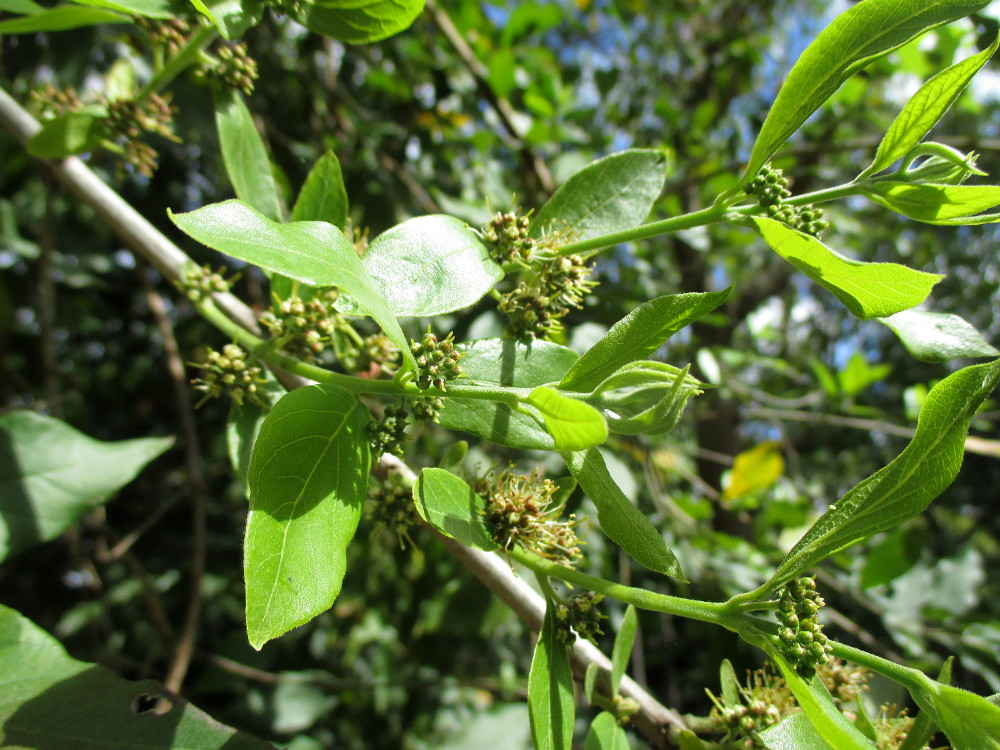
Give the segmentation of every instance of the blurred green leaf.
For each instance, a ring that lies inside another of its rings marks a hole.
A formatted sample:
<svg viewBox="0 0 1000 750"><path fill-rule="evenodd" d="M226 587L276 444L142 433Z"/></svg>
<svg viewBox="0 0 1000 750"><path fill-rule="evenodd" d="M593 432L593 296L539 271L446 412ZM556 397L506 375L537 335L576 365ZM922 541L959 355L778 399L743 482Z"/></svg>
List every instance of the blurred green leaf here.
<svg viewBox="0 0 1000 750"><path fill-rule="evenodd" d="M865 589L889 583L910 570L920 558L926 536L926 530L922 527L898 528L887 533L880 543L870 548L865 556L860 573L860 585Z"/></svg>
<svg viewBox="0 0 1000 750"><path fill-rule="evenodd" d="M239 91L219 88L214 91L215 119L224 163L236 196L251 207L273 221L281 221L283 216L267 150L252 116Z"/></svg>
<svg viewBox="0 0 1000 750"><path fill-rule="evenodd" d="M484 522L486 507L486 500L462 479L449 471L438 468L424 468L418 476L413 488L413 496L416 509L422 518L440 532L468 546L487 551L499 550Z"/></svg>
<svg viewBox="0 0 1000 750"><path fill-rule="evenodd" d="M311 31L350 44L362 44L380 41L408 28L423 10L425 0L352 0L348 3L341 0L326 0L318 2L303 4L300 11L292 13L292 17Z"/></svg>
<svg viewBox="0 0 1000 750"><path fill-rule="evenodd" d="M879 320L896 333L907 350L915 359L926 362L939 363L962 357L1000 357L1000 351L990 345L972 325L957 315L914 310L907 310Z"/></svg>
<svg viewBox="0 0 1000 750"><path fill-rule="evenodd" d="M367 426L370 420L366 407L347 391L331 385L312 385L290 392L279 401L265 419L253 450L248 475L250 506L244 548L248 640L255 649L326 611L338 596L346 569L346 551L361 517L371 459Z"/></svg>
<svg viewBox="0 0 1000 750"><path fill-rule="evenodd" d="M634 644L637 627L637 616L634 606L628 605L624 614L613 644L612 650L611 691L613 697L618 695L622 677L625 674Z"/></svg>
<svg viewBox="0 0 1000 750"><path fill-rule="evenodd" d="M333 151L328 151L319 158L310 171L298 195L290 217L290 221L324 221L344 230L348 219L349 203L340 163Z"/></svg>
<svg viewBox="0 0 1000 750"><path fill-rule="evenodd" d="M533 656L528 681L528 699L531 733L535 750L571 750L575 708L573 692L573 680L566 645L557 635L558 626L556 622L552 604L549 602Z"/></svg>
<svg viewBox="0 0 1000 750"><path fill-rule="evenodd" d="M606 711L602 711L592 720L585 743L585 750L629 750L628 738L624 729L618 723L614 715Z"/></svg>
<svg viewBox="0 0 1000 750"><path fill-rule="evenodd" d="M240 38L245 31L258 23L262 15L264 4L259 0L189 0L192 6L215 26L224 39L231 40Z"/></svg>
<svg viewBox="0 0 1000 750"><path fill-rule="evenodd" d="M14 411L0 417L0 560L58 536L84 513L105 502L122 487L132 481L147 464L173 446L173 438L143 438L109 443L93 439L58 420L27 411Z"/></svg>
<svg viewBox="0 0 1000 750"><path fill-rule="evenodd" d="M127 17L115 12L98 8L89 8L70 5L61 5L39 11L27 16L0 22L0 34L18 34L59 31L106 24L131 23Z"/></svg>
<svg viewBox="0 0 1000 750"><path fill-rule="evenodd" d="M42 127L28 142L28 149L30 153L41 158L58 159L98 148L106 133L105 122L108 113L105 107L93 104L59 116L44 123Z"/></svg>

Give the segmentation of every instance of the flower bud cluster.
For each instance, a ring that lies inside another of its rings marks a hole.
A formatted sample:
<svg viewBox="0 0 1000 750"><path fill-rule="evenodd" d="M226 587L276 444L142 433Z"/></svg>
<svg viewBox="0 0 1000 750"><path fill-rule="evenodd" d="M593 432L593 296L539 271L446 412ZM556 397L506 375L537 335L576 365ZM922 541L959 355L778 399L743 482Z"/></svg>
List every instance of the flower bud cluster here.
<svg viewBox="0 0 1000 750"><path fill-rule="evenodd" d="M200 70L200 74L219 87L229 89L241 91L248 96L254 91L254 83L259 76L257 62L249 55L246 43L240 42L232 45L221 44L216 48L215 53L217 60L215 64L204 67Z"/></svg>
<svg viewBox="0 0 1000 750"><path fill-rule="evenodd" d="M401 474L390 471L382 482L371 485L368 494L368 516L374 525L375 531L386 531L396 535L401 546L404 540L411 541L408 532L411 527L419 523L420 519L414 504L411 485Z"/></svg>
<svg viewBox="0 0 1000 750"><path fill-rule="evenodd" d="M550 480L541 478L536 469L526 476L505 470L477 483L477 488L486 498L485 522L495 542L503 549L509 550L516 545L565 565L570 565L581 557L578 539L575 532L576 518L572 515L565 521L557 520L563 509L561 505L553 507L553 496L559 487Z"/></svg>
<svg viewBox="0 0 1000 750"><path fill-rule="evenodd" d="M504 295L498 309L508 317L508 331L518 339L544 338L562 329L560 320L575 308L581 308L584 297L597 283L588 279L593 268L577 255L553 257L538 264L533 277L530 281L520 283L518 287Z"/></svg>
<svg viewBox="0 0 1000 750"><path fill-rule="evenodd" d="M816 671L818 675L836 701L846 703L854 700L862 693L868 689L867 683L869 674L864 668L837 658L831 658Z"/></svg>
<svg viewBox="0 0 1000 750"><path fill-rule="evenodd" d="M199 303L214 293L227 293L236 279L226 279L223 275L225 268L221 267L215 271L208 265L202 266L189 266L185 269L183 279L177 282L177 286L192 303Z"/></svg>
<svg viewBox="0 0 1000 750"><path fill-rule="evenodd" d="M31 97L44 113L51 113L56 116L63 115L81 108L83 104L74 88L57 89L51 83L47 83L43 88L32 91Z"/></svg>
<svg viewBox="0 0 1000 750"><path fill-rule="evenodd" d="M439 341L436 335L428 331L419 342L411 340L411 351L416 361L418 368L415 381L418 388L425 390L433 387L446 392L446 383L461 376L463 371L459 364L462 354L454 347L454 334L450 332L445 339Z"/></svg>
<svg viewBox="0 0 1000 750"><path fill-rule="evenodd" d="M133 22L146 32L153 46L163 48L169 56L177 53L186 42L191 30L188 22L182 18L156 19L140 16L133 16Z"/></svg>
<svg viewBox="0 0 1000 750"><path fill-rule="evenodd" d="M602 620L607 619L605 615L601 614L598 607L604 596L598 593L589 591L572 595L563 603L558 604L555 609L555 617L558 624L557 637L562 641L568 644L574 643L577 635L595 643L596 638L604 633L600 626Z"/></svg>
<svg viewBox="0 0 1000 750"><path fill-rule="evenodd" d="M369 424L368 428L373 458L375 461L385 453L402 456L404 451L408 418L405 403L401 403L386 405L382 418Z"/></svg>
<svg viewBox="0 0 1000 750"><path fill-rule="evenodd" d="M824 219L822 209L809 205L801 207L790 205L784 202L791 196L788 179L784 175L782 170L774 167L769 163L762 167L751 181L744 185L745 192L754 197L765 210L768 217L782 222L801 232L817 237L829 226Z"/></svg>
<svg viewBox="0 0 1000 750"><path fill-rule="evenodd" d="M733 680L728 689L723 685L723 696L729 695L729 699L708 693L714 705L710 717L715 725L713 732L725 735L719 743L720 747L754 750L765 748L755 738L755 734L778 723L789 714L797 710L795 700L783 679L769 671L765 668L749 672L746 685L740 685Z"/></svg>
<svg viewBox="0 0 1000 750"><path fill-rule="evenodd" d="M812 577L802 577L791 582L782 588L777 611L777 616L780 626L778 633L773 637L775 645L779 646L786 657L804 679L811 679L816 673L816 667L829 661L831 648L819 622L818 612L825 603L816 590L815 581Z"/></svg>
<svg viewBox="0 0 1000 750"><path fill-rule="evenodd" d="M281 347L291 355L310 362L325 349L340 321L339 315L333 307L337 296L335 291L320 292L307 302L295 295L277 303L273 310L265 312L261 317L261 322L280 343Z"/></svg>
<svg viewBox="0 0 1000 750"><path fill-rule="evenodd" d="M277 13L288 16L296 16L300 14L304 11L304 7L303 0L265 0L265 5Z"/></svg>
<svg viewBox="0 0 1000 750"><path fill-rule="evenodd" d="M236 344L228 344L219 352L210 348L206 352L203 363L191 363L202 369L202 377L192 381L193 388L206 393L197 406L201 406L207 400L227 393L240 406L246 401L259 405L264 405L260 399L260 385L265 382L261 367L247 364L247 352Z"/></svg>
<svg viewBox="0 0 1000 750"><path fill-rule="evenodd" d="M152 93L140 103L133 99L119 99L106 102L107 112L107 126L110 137L122 146L126 161L142 174L148 177L156 170L158 155L154 148L139 139L143 132L158 134L174 142L179 142L172 129L172 123L176 108L171 105L169 95L162 96Z"/></svg>
<svg viewBox="0 0 1000 750"><path fill-rule="evenodd" d="M438 422L440 413L444 406L444 400L438 397L425 397L411 400L410 405L410 409L413 419L424 422Z"/></svg>
<svg viewBox="0 0 1000 750"><path fill-rule="evenodd" d="M490 247L491 258L498 264L513 263L527 265L535 248L535 240L529 236L529 216L512 212L497 212L490 221L482 225L478 234Z"/></svg>

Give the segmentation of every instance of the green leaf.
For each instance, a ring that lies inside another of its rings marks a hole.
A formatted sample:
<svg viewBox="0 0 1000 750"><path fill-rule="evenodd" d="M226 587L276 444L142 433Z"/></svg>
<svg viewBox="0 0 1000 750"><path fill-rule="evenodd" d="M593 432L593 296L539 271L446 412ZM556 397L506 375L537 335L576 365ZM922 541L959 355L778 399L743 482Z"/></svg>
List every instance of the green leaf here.
<svg viewBox="0 0 1000 750"><path fill-rule="evenodd" d="M931 29L966 16L987 6L990 0L863 0L840 15L819 34L798 59L781 88L755 142L746 171L746 178L753 177L782 144L855 72Z"/></svg>
<svg viewBox="0 0 1000 750"><path fill-rule="evenodd" d="M646 516L637 509L612 479L603 457L595 447L582 451L561 453L574 477L598 509L598 522L605 533L635 561L656 572L687 582L674 555L659 532Z"/></svg>
<svg viewBox="0 0 1000 750"><path fill-rule="evenodd" d="M911 442L895 460L856 486L820 517L788 554L765 588L773 590L801 574L832 554L874 534L894 527L917 515L952 482L962 463L965 438L969 424L979 406L988 396L1000 378L1000 359L990 363L964 368L942 380L928 394L921 409L916 430Z"/></svg>
<svg viewBox="0 0 1000 750"><path fill-rule="evenodd" d="M766 744L773 750L782 750L786 748L828 750L871 750L875 747L847 718L835 705L829 692L818 677L806 682L781 654L770 652L769 656L778 666L787 684L815 733L816 738L809 740L809 732L800 723L785 729L784 739L789 739L788 731L793 729L796 733L791 739L801 738L806 741L802 744ZM768 729L760 735L766 738ZM816 743L816 739L829 747ZM779 737L783 733L775 732Z"/></svg>
<svg viewBox="0 0 1000 750"><path fill-rule="evenodd" d="M324 2L306 3L300 12L291 14L293 18L313 32L351 44L361 44L380 41L408 28L423 10L424 0L328 0Z"/></svg>
<svg viewBox="0 0 1000 750"><path fill-rule="evenodd" d="M166 19L182 15L188 11L188 4L182 0L71 0L77 4L114 10L127 14L159 19Z"/></svg>
<svg viewBox="0 0 1000 750"><path fill-rule="evenodd" d="M867 551L859 575L859 582L862 589L888 584L911 569L919 560L925 548L926 534L925 527L898 527L886 534L884 539Z"/></svg>
<svg viewBox="0 0 1000 750"><path fill-rule="evenodd" d="M586 403L563 395L555 389L539 386L529 394L526 403L538 410L548 432L553 438L557 450L580 450L603 443L608 437L607 423L599 411Z"/></svg>
<svg viewBox="0 0 1000 750"><path fill-rule="evenodd" d="M731 291L731 287L723 291L711 293L694 293L660 296L644 303L613 325L606 335L581 357L558 384L561 390L582 392L591 391L624 365L647 357L654 352L675 333L716 308L726 300Z"/></svg>
<svg viewBox="0 0 1000 750"><path fill-rule="evenodd" d="M679 420L689 398L701 394L704 384L689 375L690 367L680 369L661 362L645 360L626 364L600 384L592 393L580 396L587 403L602 411L611 431L621 434L664 434L673 429Z"/></svg>
<svg viewBox="0 0 1000 750"><path fill-rule="evenodd" d="M531 734L535 750L571 750L575 707L573 693L573 680L566 646L558 637L553 605L549 602L532 660L528 683L528 699Z"/></svg>
<svg viewBox="0 0 1000 750"><path fill-rule="evenodd" d="M64 5L46 9L28 16L0 22L0 34L18 34L69 30L84 27L108 24L130 23L130 19L118 13L102 9Z"/></svg>
<svg viewBox="0 0 1000 750"><path fill-rule="evenodd" d="M226 40L237 39L248 29L258 23L262 15L264 4L259 0L189 0L192 6L203 15L218 29L221 36Z"/></svg>
<svg viewBox="0 0 1000 750"><path fill-rule="evenodd" d="M216 89L214 96L216 125L225 167L236 196L254 209L273 221L281 221L282 211L268 153L253 118L240 93L232 89Z"/></svg>
<svg viewBox="0 0 1000 750"><path fill-rule="evenodd" d="M349 203L340 163L333 151L328 151L318 159L309 173L298 195L290 217L290 221L325 221L343 230L347 222Z"/></svg>
<svg viewBox="0 0 1000 750"><path fill-rule="evenodd" d="M0 10L20 15L34 15L46 11L45 7L36 3L31 0L0 0Z"/></svg>
<svg viewBox="0 0 1000 750"><path fill-rule="evenodd" d="M1000 357L1000 351L990 345L972 325L957 315L913 310L907 310L879 320L896 333L909 353L917 360L934 363L944 362L960 357Z"/></svg>
<svg viewBox="0 0 1000 750"><path fill-rule="evenodd" d="M721 692L724 702L733 705L742 702L740 685L735 673L734 667L729 659L723 659L720 665L720 684Z"/></svg>
<svg viewBox="0 0 1000 750"><path fill-rule="evenodd" d="M637 616L634 606L630 604L626 609L614 641L612 650L611 691L613 697L618 695L622 677L625 674L634 644L637 627Z"/></svg>
<svg viewBox="0 0 1000 750"><path fill-rule="evenodd" d="M255 444L248 473L250 508L245 537L244 562L247 630L250 643L255 649L327 610L339 594L346 568L346 551L361 517L371 460L367 426L371 418L363 404L345 390L331 385L314 385L294 390L281 399L265 419Z"/></svg>
<svg viewBox="0 0 1000 750"><path fill-rule="evenodd" d="M247 488L247 474L254 445L259 434L261 426L269 411L286 392L269 371L265 370L267 381L259 391L266 406L262 406L246 401L242 405L232 402L226 426L226 443L231 464L243 487Z"/></svg>
<svg viewBox="0 0 1000 750"><path fill-rule="evenodd" d="M449 471L438 468L424 468L418 476L413 488L415 506L420 516L438 531L468 546L487 551L500 549L484 523L486 507L485 499L462 479Z"/></svg>
<svg viewBox="0 0 1000 750"><path fill-rule="evenodd" d="M798 712L788 716L779 723L760 732L757 737L767 750L834 750L820 736L809 720L805 713Z"/></svg>
<svg viewBox="0 0 1000 750"><path fill-rule="evenodd" d="M114 442L102 442L86 436L63 422L28 411L14 411L0 417L0 560L58 536L83 514L104 502L122 487L132 481L145 466L172 446L173 438L144 438Z"/></svg>
<svg viewBox="0 0 1000 750"><path fill-rule="evenodd" d="M582 240L638 226L647 218L654 203L662 191L666 176L666 156L662 151L633 149L603 157L585 167L570 178L542 207L531 223L531 236L538 238L554 231L570 230L574 239Z"/></svg>
<svg viewBox="0 0 1000 750"><path fill-rule="evenodd" d="M347 293L378 323L416 370L408 341L388 305L379 294L375 283L361 263L353 246L338 228L323 222L297 222L284 224L272 221L241 201L231 200L181 214L167 213L178 227L196 240L212 248L244 261L315 287L335 286Z"/></svg>
<svg viewBox="0 0 1000 750"><path fill-rule="evenodd" d="M955 102L975 75L996 51L1000 40L999 36L989 48L937 74L923 85L910 99L890 127L878 148L872 164L863 172L862 176L882 171L906 155L932 128Z"/></svg>
<svg viewBox="0 0 1000 750"><path fill-rule="evenodd" d="M465 375L463 382L476 382L522 388L532 388L559 380L577 359L577 354L568 348L546 341L536 341L526 344L509 339L484 339L459 347L463 354L461 362ZM530 449L554 449L554 439L531 416L514 410L506 404L483 400L448 398L439 418L442 425L448 428L465 431L501 445Z"/></svg>
<svg viewBox="0 0 1000 750"><path fill-rule="evenodd" d="M865 193L878 203L898 213L922 222L932 224L971 224L992 223L1000 220L998 214L976 215L1000 204L1000 186L988 185L914 184L908 182L876 181L865 186Z"/></svg>
<svg viewBox="0 0 1000 750"><path fill-rule="evenodd" d="M953 750L1000 750L1000 707L986 698L962 689L930 681L933 689L917 690L910 688L911 696L920 707L947 736Z"/></svg>
<svg viewBox="0 0 1000 750"><path fill-rule="evenodd" d="M476 233L460 220L449 216L435 215L411 219L384 232L370 243L361 260L396 316L428 317L469 307L483 297L503 275L502 269L490 259L488 250ZM343 298L338 301L338 309L351 312L351 301Z"/></svg>
<svg viewBox="0 0 1000 750"><path fill-rule="evenodd" d="M937 732L937 728L931 718L930 714L925 711L920 711L915 718L904 741L897 750L923 750ZM950 685L952 678L952 672L954 656L947 658L943 664L937 679L939 684Z"/></svg>
<svg viewBox="0 0 1000 750"><path fill-rule="evenodd" d="M27 147L30 153L41 158L58 159L92 150L99 147L106 133L105 122L108 113L104 106L92 105L59 116L44 123L42 129L29 139Z"/></svg>
<svg viewBox="0 0 1000 750"><path fill-rule="evenodd" d="M7 748L71 748L75 750L103 750L111 745L122 750L139 750L143 748L196 748L202 750L263 750L272 746L223 725L151 680L135 682L122 679L103 667L72 659L57 640L13 609L0 605L0 740ZM147 709L158 697L168 702L168 710L161 715Z"/></svg>
<svg viewBox="0 0 1000 750"><path fill-rule="evenodd" d="M614 715L606 711L601 711L592 722L585 743L585 750L629 750L628 738L625 731L618 723Z"/></svg>
<svg viewBox="0 0 1000 750"><path fill-rule="evenodd" d="M914 270L902 265L887 263L865 263L846 258L831 250L816 238L797 231L778 221L762 217L753 217L758 231L776 253L836 296L856 316L862 319L884 317L913 307L924 301L931 289L943 276Z"/></svg>

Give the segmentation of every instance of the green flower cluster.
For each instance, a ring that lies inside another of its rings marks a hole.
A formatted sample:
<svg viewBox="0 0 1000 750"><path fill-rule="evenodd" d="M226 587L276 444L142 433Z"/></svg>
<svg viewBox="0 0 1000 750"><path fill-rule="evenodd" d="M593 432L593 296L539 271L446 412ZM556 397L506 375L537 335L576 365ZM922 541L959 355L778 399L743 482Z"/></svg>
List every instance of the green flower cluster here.
<svg viewBox="0 0 1000 750"><path fill-rule="evenodd" d="M781 626L773 640L803 678L810 679L815 675L817 666L829 661L831 648L819 622L818 612L824 604L822 597L817 593L814 577L801 577L782 587L778 604L777 617Z"/></svg>
<svg viewBox="0 0 1000 750"><path fill-rule="evenodd" d="M273 310L265 312L261 317L261 322L279 342L279 346L293 356L310 362L327 347L335 330L340 323L340 317L333 307L338 294L332 290L319 293L307 302L297 296L290 297L277 303Z"/></svg>
<svg viewBox="0 0 1000 750"><path fill-rule="evenodd" d="M382 418L369 424L370 441L373 457L377 461L385 452L402 457L404 450L408 420L407 409L404 402L389 404L385 408Z"/></svg>
<svg viewBox="0 0 1000 750"><path fill-rule="evenodd" d="M220 44L215 51L216 61L214 65L208 65L200 70L200 74L217 86L224 88L241 91L248 96L254 91L254 83L259 76L257 62L249 55L246 43L240 42L232 45Z"/></svg>
<svg viewBox="0 0 1000 750"><path fill-rule="evenodd" d="M565 521L557 520L562 512L562 505L553 507L553 496L559 486L550 480L541 478L536 469L526 476L505 470L477 482L477 488L486 498L485 523L497 545L506 550L518 546L565 565L570 565L580 558L579 541L575 532L576 518L572 515Z"/></svg>
<svg viewBox="0 0 1000 750"><path fill-rule="evenodd" d="M141 102L131 99L119 99L106 102L108 114L106 122L109 137L120 146L127 162L143 175L151 177L157 166L158 156L154 148L139 139L144 132L157 134L175 142L179 142L172 129L172 122L176 109L170 104L169 95L161 96L152 92Z"/></svg>
<svg viewBox="0 0 1000 750"><path fill-rule="evenodd" d="M409 536L409 529L420 522L420 518L415 508L410 484L403 476L396 472L390 471L382 482L373 482L369 490L368 518L373 522L375 532L384 531L395 534L401 546L404 540L412 542Z"/></svg>
<svg viewBox="0 0 1000 750"><path fill-rule="evenodd" d="M817 237L829 226L824 219L822 209L809 205L801 207L790 205L784 202L791 196L788 179L784 175L782 170L773 167L769 162L761 168L751 181L744 185L744 189L747 194L754 197L764 209L768 217L782 222L801 232Z"/></svg>
<svg viewBox="0 0 1000 750"><path fill-rule="evenodd" d="M439 341L436 335L428 331L419 342L411 340L411 351L416 361L418 368L415 381L418 388L425 390L433 387L446 392L446 383L461 376L463 371L459 364L462 354L454 347L454 333L449 333L445 339Z"/></svg>
<svg viewBox="0 0 1000 750"><path fill-rule="evenodd" d="M558 624L557 637L567 644L572 644L575 640L577 635L595 643L597 637L603 634L600 626L602 620L607 619L597 607L604 597L602 594L589 591L575 594L571 596L563 603L559 603L555 609L555 617Z"/></svg>
<svg viewBox="0 0 1000 750"><path fill-rule="evenodd" d="M194 388L206 394L196 406L200 406L208 400L226 393L240 406L246 401L262 406L259 386L265 382L261 367L247 364L248 353L236 344L226 344L221 353L211 348L207 349L204 360L199 363L191 363L202 370L202 376L191 381Z"/></svg>
<svg viewBox="0 0 1000 750"><path fill-rule="evenodd" d="M209 265L203 266L189 266L185 269L183 279L177 282L177 286L191 302L196 303L203 301L214 293L227 293L236 279L226 279L223 274L226 269L221 267L217 270L213 270Z"/></svg>
<svg viewBox="0 0 1000 750"><path fill-rule="evenodd" d="M157 48L161 48L169 55L175 55L186 42L191 30L190 24L182 18L156 19L136 15L132 19L136 26L143 29L149 38L151 44Z"/></svg>
<svg viewBox="0 0 1000 750"><path fill-rule="evenodd" d="M64 89L57 89L52 83L46 83L44 86L31 92L31 99L43 115L51 114L57 116L63 115L74 111L82 107L83 103L73 87L68 87Z"/></svg>
<svg viewBox="0 0 1000 750"><path fill-rule="evenodd" d="M529 236L529 215L519 215L515 212L497 212L490 221L482 225L479 231L480 237L489 245L492 259L499 264L514 263L526 266L530 260L536 244L534 239Z"/></svg>
<svg viewBox="0 0 1000 750"><path fill-rule="evenodd" d="M593 269L578 255L552 257L537 264L532 278L528 281L523 281L513 290L504 295L498 309L508 317L508 331L515 337L521 339L545 338L561 329L561 321L573 308L581 308L584 297L597 283L588 279Z"/></svg>

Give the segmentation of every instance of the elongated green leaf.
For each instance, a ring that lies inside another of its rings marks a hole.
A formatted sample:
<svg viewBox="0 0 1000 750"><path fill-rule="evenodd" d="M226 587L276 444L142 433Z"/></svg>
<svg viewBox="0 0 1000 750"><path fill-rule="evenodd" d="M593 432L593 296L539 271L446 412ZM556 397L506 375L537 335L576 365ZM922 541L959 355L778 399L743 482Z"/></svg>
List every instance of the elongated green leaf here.
<svg viewBox="0 0 1000 750"><path fill-rule="evenodd" d="M573 680L566 645L557 637L557 626L551 602L547 607L545 616L533 657L528 680L528 699L531 734L535 750L571 750L575 707L573 695Z"/></svg>
<svg viewBox="0 0 1000 750"><path fill-rule="evenodd" d="M621 680L626 670L634 644L637 627L637 615L633 605L628 605L614 640L612 652L611 689L613 696L618 696Z"/></svg>
<svg viewBox="0 0 1000 750"><path fill-rule="evenodd" d="M425 0L350 0L346 2L339 0L326 0L321 2L303 4L301 11L292 15L295 19L313 32L352 44L363 44L382 40L408 28L423 10Z"/></svg>
<svg viewBox="0 0 1000 750"><path fill-rule="evenodd" d="M254 649L328 610L339 593L346 568L346 550L360 521L371 459L367 426L370 420L366 407L347 391L331 385L313 385L290 392L280 400L265 419L255 444L248 473L250 507L245 538L244 563L248 638Z"/></svg>
<svg viewBox="0 0 1000 750"><path fill-rule="evenodd" d="M561 454L574 477L598 509L598 522L605 533L635 561L654 571L670 576L683 582L687 581L676 558L659 532L645 515L638 510L612 479L603 457L595 447L584 451L566 452Z"/></svg>
<svg viewBox="0 0 1000 750"><path fill-rule="evenodd" d="M569 349L547 341L535 341L528 345L509 339L484 339L459 347L464 354L461 363L466 377L463 382L478 382L523 388L531 388L556 381L577 361L577 354ZM535 419L506 405L490 401L448 398L440 415L440 423L446 427L467 432L498 444L527 449L554 449L554 440Z"/></svg>
<svg viewBox="0 0 1000 750"><path fill-rule="evenodd" d="M720 685L722 696L725 702L729 704L734 705L741 702L741 687L739 681L736 676L734 667L729 659L723 659L720 665Z"/></svg>
<svg viewBox="0 0 1000 750"><path fill-rule="evenodd" d="M895 460L856 486L820 517L788 554L765 588L773 590L809 569L830 555L876 533L893 527L918 514L953 481L961 465L966 432L977 408L988 396L1000 378L1000 359L990 363L965 368L949 376L935 386L927 396L921 409L915 434L910 443Z"/></svg>
<svg viewBox="0 0 1000 750"><path fill-rule="evenodd" d="M837 297L856 316L862 319L885 317L915 306L924 301L933 286L943 277L937 274L930 274L892 263L865 263L846 258L831 250L816 238L797 231L780 222L756 216L753 220L758 230L775 252Z"/></svg>
<svg viewBox="0 0 1000 750"><path fill-rule="evenodd" d="M490 259L488 251L477 235L463 221L449 216L435 215L411 219L386 231L371 242L361 260L396 316L431 316L453 311L469 306L483 297L503 275L502 269ZM346 312L351 311L351 301L338 299L338 308Z"/></svg>
<svg viewBox="0 0 1000 750"><path fill-rule="evenodd" d="M1000 706L983 697L962 689L933 682L934 689L920 690L910 689L911 695L920 707L947 736L954 750L1000 750Z"/></svg>
<svg viewBox="0 0 1000 750"><path fill-rule="evenodd" d="M779 723L762 731L757 735L760 742L769 750L834 750L820 736L809 720L806 714L802 712L791 714Z"/></svg>
<svg viewBox="0 0 1000 750"><path fill-rule="evenodd" d="M675 333L716 308L725 301L731 291L731 287L723 291L711 293L695 293L661 296L644 303L613 325L606 335L581 357L559 383L560 390L584 392L591 391L624 365L648 357Z"/></svg>
<svg viewBox="0 0 1000 750"><path fill-rule="evenodd" d="M539 412L547 430L553 438L556 448L560 450L580 450L603 443L608 437L607 423L599 411L586 403L562 395L555 389L539 386L530 393L527 402Z"/></svg>
<svg viewBox="0 0 1000 750"><path fill-rule="evenodd" d="M625 731L618 723L614 715L606 711L601 711L592 722L585 743L585 750L629 750L628 738Z"/></svg>
<svg viewBox="0 0 1000 750"><path fill-rule="evenodd" d="M646 219L655 201L662 191L666 176L666 157L662 151L633 149L604 157L588 165L571 177L542 207L531 223L531 235L537 238L552 231L571 230L575 239L585 239L631 228L640 224Z"/></svg>
<svg viewBox="0 0 1000 750"><path fill-rule="evenodd" d="M203 750L264 750L272 746L223 725L152 680L135 682L122 679L103 667L73 659L56 639L13 609L0 605L0 744L8 748L71 748L75 750L104 750L111 745L122 750L139 750L143 748L197 748ZM164 714L153 713L147 706L160 697L170 706Z"/></svg>
<svg viewBox="0 0 1000 750"><path fill-rule="evenodd" d="M909 353L920 361L938 363L961 357L1000 357L1000 351L990 345L972 325L957 315L913 310L907 310L879 320L896 333Z"/></svg>
<svg viewBox="0 0 1000 750"><path fill-rule="evenodd" d="M958 98L975 75L996 51L1000 40L999 36L989 48L937 74L923 85L910 99L890 127L878 148L874 160L863 174L872 174L882 171L907 154L930 130L941 118Z"/></svg>
<svg viewBox="0 0 1000 750"><path fill-rule="evenodd" d="M171 447L173 438L145 438L108 443L90 438L61 421L26 411L13 411L0 418L0 560L58 536L85 512L101 504L135 477L148 463Z"/></svg>
<svg viewBox="0 0 1000 750"><path fill-rule="evenodd" d="M272 172L270 159L263 141L251 114L239 92L231 89L217 89L214 94L215 118L223 159L229 179L238 198L272 221L282 220L281 206Z"/></svg>
<svg viewBox="0 0 1000 750"><path fill-rule="evenodd" d="M348 217L349 203L340 163L333 151L328 151L319 158L309 173L298 195L290 217L291 221L324 221L342 229L345 227Z"/></svg>
<svg viewBox="0 0 1000 750"><path fill-rule="evenodd" d="M238 39L245 31L259 22L263 9L263 3L259 0L189 0L190 4L200 13L206 17L219 31L220 35L227 40Z"/></svg>
<svg viewBox="0 0 1000 750"><path fill-rule="evenodd" d="M181 15L188 11L188 3L181 0L71 0L76 4L113 10L132 15L161 19L166 19Z"/></svg>
<svg viewBox="0 0 1000 750"><path fill-rule="evenodd" d="M894 211L922 222L933 224L962 224L965 217L969 217L972 223L985 223L986 216L976 216L982 212L1000 205L1000 186L982 185L913 184L906 182L878 181L866 186L866 193L876 202ZM994 213L988 222L1000 221Z"/></svg>
<svg viewBox="0 0 1000 750"><path fill-rule="evenodd" d="M36 3L31 0L0 0L0 10L20 15L34 15L46 11L45 7Z"/></svg>
<svg viewBox="0 0 1000 750"><path fill-rule="evenodd" d="M315 287L335 286L346 292L378 323L416 369L408 341L389 307L376 290L376 285L362 264L353 246L338 228L323 222L298 222L283 224L272 221L241 201L232 200L206 206L193 212L178 214L167 212L178 227L199 242L236 258Z"/></svg>
<svg viewBox="0 0 1000 750"><path fill-rule="evenodd" d="M112 11L96 8L91 8L63 5L44 10L25 17L0 22L0 34L15 34L60 31L106 24L131 23L127 17Z"/></svg>
<svg viewBox="0 0 1000 750"><path fill-rule="evenodd" d="M486 506L485 499L462 479L449 471L438 468L424 468L413 486L413 495L416 508L421 517L440 532L468 546L487 551L493 551L499 549L484 523Z"/></svg>
<svg viewBox="0 0 1000 750"><path fill-rule="evenodd" d="M752 177L774 153L829 97L853 73L934 27L953 21L983 8L989 4L989 0L864 0L849 8L824 29L802 54L782 86L756 140L746 171L746 177Z"/></svg>
<svg viewBox="0 0 1000 750"><path fill-rule="evenodd" d="M42 128L28 142L28 151L37 157L53 159L63 158L97 148L106 133L105 122L108 113L105 107L96 105L86 107L67 113L45 123Z"/></svg>

